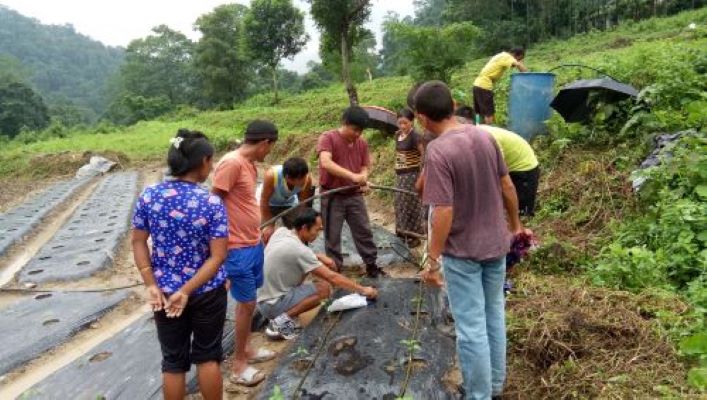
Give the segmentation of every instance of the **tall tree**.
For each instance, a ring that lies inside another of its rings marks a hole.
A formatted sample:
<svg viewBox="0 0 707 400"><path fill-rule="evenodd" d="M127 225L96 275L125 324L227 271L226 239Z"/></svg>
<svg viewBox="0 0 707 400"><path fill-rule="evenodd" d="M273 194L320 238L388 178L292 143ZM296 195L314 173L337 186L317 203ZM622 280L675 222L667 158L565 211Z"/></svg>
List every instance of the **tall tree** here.
<svg viewBox="0 0 707 400"><path fill-rule="evenodd" d="M396 34L393 27L400 23L412 25L413 21L411 17L407 16L401 20L397 13L389 11L384 18L383 27L382 48L380 52L381 61L381 65L380 69L382 74L387 76L398 75L408 75L408 70L406 61L403 54L404 46L400 39Z"/></svg>
<svg viewBox="0 0 707 400"><path fill-rule="evenodd" d="M443 19L444 13L447 6L447 0L412 0L415 8L415 16L414 21L416 25L429 26L442 26L444 21Z"/></svg>
<svg viewBox="0 0 707 400"><path fill-rule="evenodd" d="M401 23L388 27L402 42L404 59L409 66L411 76L417 81L422 81L435 79L450 83L452 72L458 68L462 67L466 61L474 55L475 47L471 45L480 34L480 30L469 22L447 24L442 27L420 27Z"/></svg>
<svg viewBox="0 0 707 400"><path fill-rule="evenodd" d="M309 38L305 32L303 12L294 7L291 0L253 0L244 21L245 35L250 52L259 63L270 70L272 77L272 87L274 95L274 103L278 103L278 67L282 59L290 59L299 53Z"/></svg>
<svg viewBox="0 0 707 400"><path fill-rule="evenodd" d="M195 27L203 34L196 48L195 65L199 72L202 82L205 96L209 105L216 105L222 108L231 108L235 102L243 99L247 94L250 79L253 72L252 65L247 56L247 49L244 36L243 20L248 10L245 6L237 4L227 4L216 7L211 13L203 15L196 20Z"/></svg>
<svg viewBox="0 0 707 400"><path fill-rule="evenodd" d="M0 134L11 137L15 136L24 128L32 130L37 130L45 128L50 122L48 110L41 96L36 93L32 88L21 82L0 82Z"/></svg>
<svg viewBox="0 0 707 400"><path fill-rule="evenodd" d="M185 35L164 25L160 25L152 29L153 34L143 38L134 40L128 45L125 55L125 63L121 68L122 83L125 91L132 95L142 96L147 98L164 96L174 105L187 104L193 95L194 85L192 66L192 55L195 45Z"/></svg>
<svg viewBox="0 0 707 400"><path fill-rule="evenodd" d="M75 31L71 25L42 25L38 20L24 16L0 4L0 57L12 57L20 62L27 75L22 74L19 81L30 83L30 86L40 94L48 106L67 103L67 99L80 110L88 111L83 118L94 118L105 110L110 100L105 94L107 80L116 73L123 60L123 49L108 47Z"/></svg>
<svg viewBox="0 0 707 400"><path fill-rule="evenodd" d="M337 76L333 74L320 63L310 61L307 63L308 71L302 76L301 89L304 90L309 90L325 86L335 81Z"/></svg>
<svg viewBox="0 0 707 400"><path fill-rule="evenodd" d="M353 84L367 80L372 79L373 75L378 75L378 71L382 60L376 50L376 41L375 36L372 31L364 28L359 30L355 43L351 51L351 59L349 65L349 72ZM320 46L320 53L323 65L334 74L338 74L342 69L342 57L338 47L325 37Z"/></svg>
<svg viewBox="0 0 707 400"><path fill-rule="evenodd" d="M352 50L357 41L363 39L361 32L364 24L370 16L371 10L370 0L308 0L311 5L311 13L323 37L322 42L329 42L331 47L337 48L341 56L341 73L349 98L350 103L354 105L358 104L358 95L351 76L350 66L352 58Z"/></svg>

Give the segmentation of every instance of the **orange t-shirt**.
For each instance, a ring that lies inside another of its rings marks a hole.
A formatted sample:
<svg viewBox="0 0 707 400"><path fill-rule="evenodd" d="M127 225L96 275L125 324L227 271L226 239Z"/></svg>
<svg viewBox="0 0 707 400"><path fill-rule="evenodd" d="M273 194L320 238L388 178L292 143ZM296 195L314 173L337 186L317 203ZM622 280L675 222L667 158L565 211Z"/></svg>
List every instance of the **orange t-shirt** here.
<svg viewBox="0 0 707 400"><path fill-rule="evenodd" d="M257 171L256 166L244 157L243 158L237 150L228 153L220 160L216 167L213 178L213 187L227 193L223 200L228 214L229 236L229 249L248 247L258 244L261 240L261 233L260 229L261 215L258 203L256 199Z"/></svg>

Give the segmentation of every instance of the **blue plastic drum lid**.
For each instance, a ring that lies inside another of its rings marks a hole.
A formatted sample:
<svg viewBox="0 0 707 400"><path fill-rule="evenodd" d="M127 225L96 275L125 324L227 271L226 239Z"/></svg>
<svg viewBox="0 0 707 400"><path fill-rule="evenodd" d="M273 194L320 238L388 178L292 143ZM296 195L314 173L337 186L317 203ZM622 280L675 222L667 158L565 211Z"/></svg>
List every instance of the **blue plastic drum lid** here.
<svg viewBox="0 0 707 400"><path fill-rule="evenodd" d="M512 74L508 104L508 126L510 130L519 134L527 140L538 134L546 133L545 121L550 118L551 114L550 104L553 98L555 74L551 73L527 72Z"/></svg>

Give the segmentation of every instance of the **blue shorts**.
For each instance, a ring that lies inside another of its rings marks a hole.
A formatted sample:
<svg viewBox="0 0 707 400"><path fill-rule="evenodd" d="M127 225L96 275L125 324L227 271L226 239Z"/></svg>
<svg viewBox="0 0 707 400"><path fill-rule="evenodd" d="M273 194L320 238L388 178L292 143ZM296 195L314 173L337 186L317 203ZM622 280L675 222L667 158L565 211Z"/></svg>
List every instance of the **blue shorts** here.
<svg viewBox="0 0 707 400"><path fill-rule="evenodd" d="M257 289L263 285L264 249L262 243L254 246L229 250L227 259L224 265L227 275L231 283L230 293L235 300L241 303L254 302L257 297Z"/></svg>

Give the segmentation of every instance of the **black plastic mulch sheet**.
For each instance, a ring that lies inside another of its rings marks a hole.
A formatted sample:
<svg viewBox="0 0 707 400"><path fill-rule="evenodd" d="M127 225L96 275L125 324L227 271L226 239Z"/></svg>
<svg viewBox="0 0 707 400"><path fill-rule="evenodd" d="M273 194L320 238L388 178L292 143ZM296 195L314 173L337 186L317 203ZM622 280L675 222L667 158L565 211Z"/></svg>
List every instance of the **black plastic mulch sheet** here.
<svg viewBox="0 0 707 400"><path fill-rule="evenodd" d="M59 205L65 201L90 181L90 177L89 178L73 179L56 183L50 186L30 199L0 215L0 256L7 251L9 247L18 242L33 229L51 212Z"/></svg>
<svg viewBox="0 0 707 400"><path fill-rule="evenodd" d="M22 399L92 400L103 398L112 400L155 399L161 398L162 388L161 363L162 357L152 313L148 313L114 336L93 348L76 360L57 371L25 392ZM234 343L232 316L235 304L229 296L229 303L226 324L224 328L223 344L226 355L232 351ZM187 383L191 393L199 390L195 373L196 367L192 366L191 370L187 375Z"/></svg>
<svg viewBox="0 0 707 400"><path fill-rule="evenodd" d="M377 263L379 267L384 267L404 263L411 257L409 250L402 240L383 228L374 224L371 224L374 240L378 249L378 254ZM357 251L353 239L350 229L345 222L342 231L342 253L344 257L343 266L348 267L363 265L363 261ZM315 253L325 253L323 234L321 235L310 245Z"/></svg>
<svg viewBox="0 0 707 400"><path fill-rule="evenodd" d="M53 348L63 343L76 333L86 328L104 314L116 306L129 295L127 291L119 291L110 293L44 293L22 299L0 310L0 337L2 341L0 348L0 375L10 371L39 356L44 352Z"/></svg>
<svg viewBox="0 0 707 400"><path fill-rule="evenodd" d="M135 171L108 175L99 185L95 191L74 213L49 242L45 244L35 257L24 266L19 274L19 282L33 282L62 281L85 278L112 264L114 255L128 229L128 221L136 196L138 175Z"/></svg>
<svg viewBox="0 0 707 400"><path fill-rule="evenodd" d="M289 348L289 354L284 355L279 366L270 375L257 399L268 400L277 387L287 400L298 394L305 400L364 399L394 400L402 395L410 348L415 347L415 366L404 394L414 399L459 399L459 394L448 389L442 381L442 377L453 367L455 354L455 340L440 332L441 320L438 291L430 288L425 288L422 296L421 317L418 334L413 335L418 298L418 283L410 279L381 279L371 282L379 287L379 299L365 308L330 314L322 311Z"/></svg>

